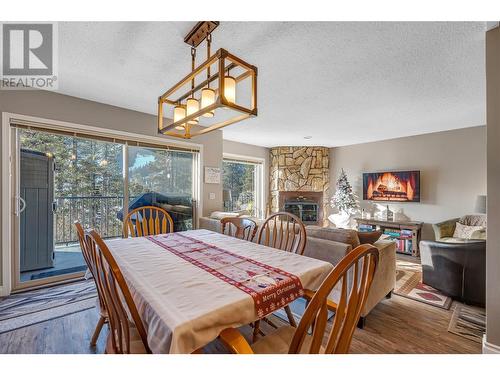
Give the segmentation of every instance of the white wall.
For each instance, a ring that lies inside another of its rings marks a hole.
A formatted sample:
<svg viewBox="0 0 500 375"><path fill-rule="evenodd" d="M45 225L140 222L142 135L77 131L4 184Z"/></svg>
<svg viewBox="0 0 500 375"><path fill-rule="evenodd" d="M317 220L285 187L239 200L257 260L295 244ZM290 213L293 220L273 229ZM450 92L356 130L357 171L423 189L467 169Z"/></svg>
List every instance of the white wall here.
<svg viewBox="0 0 500 375"><path fill-rule="evenodd" d="M330 151L331 179L331 193L335 193L335 185L340 171L343 167L360 200L362 207L368 210L372 208L372 202L362 201L362 172L369 172L407 170L421 170L421 203L390 204L390 208L397 211L401 209L410 219L425 222L423 237L433 239L433 233L429 223L434 223L473 212L476 195L486 194L486 126L463 129L395 139L384 141L334 148Z"/></svg>
<svg viewBox="0 0 500 375"><path fill-rule="evenodd" d="M487 146L488 154L487 158L488 168L487 172L488 180L488 193L487 200L488 222L487 261L486 278L487 276L486 307L487 324L486 331L486 339L487 345L485 352L489 349L500 354L500 251L500 197L500 28L496 28L487 32L486 41L487 101L487 122L488 142Z"/></svg>

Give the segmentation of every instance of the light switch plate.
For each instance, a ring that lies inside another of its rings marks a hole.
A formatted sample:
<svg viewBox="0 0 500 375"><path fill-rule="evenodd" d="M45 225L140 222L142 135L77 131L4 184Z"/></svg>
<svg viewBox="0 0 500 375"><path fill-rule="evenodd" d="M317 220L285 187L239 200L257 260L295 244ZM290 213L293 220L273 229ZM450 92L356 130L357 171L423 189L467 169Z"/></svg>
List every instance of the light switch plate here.
<svg viewBox="0 0 500 375"><path fill-rule="evenodd" d="M211 192L213 193L209 193L209 198L210 200L214 200L215 198L215 193Z"/></svg>

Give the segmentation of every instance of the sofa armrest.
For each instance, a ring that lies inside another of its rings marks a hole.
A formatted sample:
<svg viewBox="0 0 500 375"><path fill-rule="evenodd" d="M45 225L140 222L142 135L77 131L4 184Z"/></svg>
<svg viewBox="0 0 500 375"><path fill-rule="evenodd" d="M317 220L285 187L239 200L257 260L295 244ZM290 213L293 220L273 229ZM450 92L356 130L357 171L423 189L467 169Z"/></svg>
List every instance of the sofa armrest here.
<svg viewBox="0 0 500 375"><path fill-rule="evenodd" d="M455 231L456 223L458 222L459 218L456 218L448 220L438 223L432 225L435 235L435 240L438 241L442 238L447 237L453 237L454 231Z"/></svg>
<svg viewBox="0 0 500 375"><path fill-rule="evenodd" d="M219 233L221 233L221 225L220 220L207 217L200 217L199 220L199 229L204 229Z"/></svg>
<svg viewBox="0 0 500 375"><path fill-rule="evenodd" d="M485 299L486 247L486 241L482 240L467 240L461 243L449 243L423 240L419 243L420 248L422 269L422 282L439 290L445 294L467 303L484 305Z"/></svg>
<svg viewBox="0 0 500 375"><path fill-rule="evenodd" d="M303 255L320 260L328 262L334 265L340 262L341 259L352 249L351 245L334 241L332 241L314 237L308 237L305 249Z"/></svg>
<svg viewBox="0 0 500 375"><path fill-rule="evenodd" d="M396 245L394 242L386 240L379 240L374 243L374 245L379 251L379 261L367 300L362 311L361 316L366 317L371 310L395 288L396 280Z"/></svg>

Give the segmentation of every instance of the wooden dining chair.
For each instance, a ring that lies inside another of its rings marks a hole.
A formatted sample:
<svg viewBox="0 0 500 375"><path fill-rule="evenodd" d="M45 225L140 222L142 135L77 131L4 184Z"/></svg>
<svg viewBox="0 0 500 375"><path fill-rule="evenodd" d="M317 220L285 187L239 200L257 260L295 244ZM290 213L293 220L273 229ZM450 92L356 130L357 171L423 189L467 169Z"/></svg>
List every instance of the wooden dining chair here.
<svg viewBox="0 0 500 375"><path fill-rule="evenodd" d="M93 272L95 267L91 264L90 252L89 254L87 243L85 239L85 235L84 230L81 224L77 220L74 223L77 233L83 257L92 276L96 285L97 295L98 295L99 313L100 317L96 326L93 334L91 338L90 345L95 346L97 342L98 338L103 327L108 321L108 316L103 300L102 293L97 283L96 278Z"/></svg>
<svg viewBox="0 0 500 375"><path fill-rule="evenodd" d="M219 337L222 342L231 352L249 354L253 353L262 354L316 354L320 353L329 354L347 354L355 329L368 295L378 263L379 255L377 248L368 244L359 246L346 255L335 267L312 297L297 328L289 326L281 327L250 346L238 330L231 328L224 330ZM333 303L328 301L328 295L337 286L340 296L335 309L335 313L331 326L327 329L329 305ZM329 332L324 342L325 331Z"/></svg>
<svg viewBox="0 0 500 375"><path fill-rule="evenodd" d="M96 275L96 281L103 292L103 299L108 315L109 327L110 327L106 345L105 353L110 354L142 354L151 353L147 340L147 334L131 294L120 269L109 249L97 232L92 230L85 233L85 239L87 242L91 263L94 267L93 273Z"/></svg>
<svg viewBox="0 0 500 375"><path fill-rule="evenodd" d="M302 255L306 244L306 232L305 227L301 220L296 216L287 212L279 212L269 216L260 227L257 236L257 243L274 248Z"/></svg>
<svg viewBox="0 0 500 375"><path fill-rule="evenodd" d="M132 237L137 237L170 233L174 231L173 221L168 212L161 208L154 206L143 206L130 211L127 215L123 223L123 237L126 238L130 235Z"/></svg>
<svg viewBox="0 0 500 375"><path fill-rule="evenodd" d="M287 212L279 212L269 216L258 230L257 239L257 243L274 248L302 255L304 251L306 243L306 231L303 222L296 216ZM287 304L284 309L291 326L296 327L296 323L290 308ZM254 330L253 339L256 340L260 331L260 321L254 322ZM269 319L262 319L275 328L277 328Z"/></svg>
<svg viewBox="0 0 500 375"><path fill-rule="evenodd" d="M252 242L257 232L258 226L254 220L247 218L230 217L226 217L221 219L221 230L222 234L224 234L241 239Z"/></svg>

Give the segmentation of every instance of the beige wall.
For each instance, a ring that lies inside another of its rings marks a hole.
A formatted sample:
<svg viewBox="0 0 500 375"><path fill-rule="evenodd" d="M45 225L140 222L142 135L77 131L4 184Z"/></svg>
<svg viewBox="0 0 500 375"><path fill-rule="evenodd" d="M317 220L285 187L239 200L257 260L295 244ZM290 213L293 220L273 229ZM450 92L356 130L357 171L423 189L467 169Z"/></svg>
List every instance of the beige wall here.
<svg viewBox="0 0 500 375"><path fill-rule="evenodd" d="M223 142L223 152L227 154L231 154L236 155L243 157L256 158L264 160L263 171L264 193L264 213L265 213L267 202L268 204L269 188L269 149L267 148L253 145L231 141L225 140Z"/></svg>
<svg viewBox="0 0 500 375"><path fill-rule="evenodd" d="M497 352L500 352L500 244L500 202L500 27L487 32L486 41L487 103L487 124L488 140L487 149L488 203L488 226L487 257L487 282L486 305L487 322L486 339L488 344L496 345Z"/></svg>
<svg viewBox="0 0 500 375"><path fill-rule="evenodd" d="M98 127L114 130L125 131L157 137L168 138L157 134L156 125L156 116L68 96L50 92L40 91L0 91L0 113L8 112ZM191 142L202 144L204 155L202 161L202 166L222 167L223 141L221 131L215 131L208 134L194 138ZM222 184L202 184L203 205L201 214L206 215L213 211L222 209ZM232 150L243 150L250 155L267 155L267 149L259 147L246 145L239 145L234 141L226 146ZM209 200L209 193L215 193L215 200ZM2 208L0 203L0 213ZM0 244L2 239L0 234Z"/></svg>
<svg viewBox="0 0 500 375"><path fill-rule="evenodd" d="M330 153L331 179L331 194L335 193L335 186L341 167L345 170L352 185L360 200L361 206L369 211L373 206L369 201L362 202L362 173L392 170L421 170L421 203L389 204L392 210L401 210L412 220L425 221L423 237L433 239L433 234L430 224L472 212L476 196L486 193L486 126L462 129L343 147L333 148Z"/></svg>

